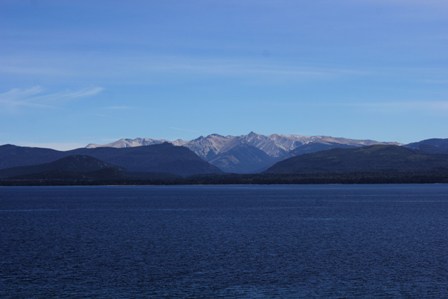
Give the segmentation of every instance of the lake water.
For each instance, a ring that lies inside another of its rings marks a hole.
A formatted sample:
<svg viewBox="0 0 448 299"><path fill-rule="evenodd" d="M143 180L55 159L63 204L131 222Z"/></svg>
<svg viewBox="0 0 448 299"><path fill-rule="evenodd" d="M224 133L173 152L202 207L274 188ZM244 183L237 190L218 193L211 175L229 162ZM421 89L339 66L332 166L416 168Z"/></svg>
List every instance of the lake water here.
<svg viewBox="0 0 448 299"><path fill-rule="evenodd" d="M0 298L96 297L119 298L151 297L230 298L303 298L318 297L331 298L354 297L435 298L448 297L448 185L317 185L291 186L214 186L126 187L0 187Z"/></svg>

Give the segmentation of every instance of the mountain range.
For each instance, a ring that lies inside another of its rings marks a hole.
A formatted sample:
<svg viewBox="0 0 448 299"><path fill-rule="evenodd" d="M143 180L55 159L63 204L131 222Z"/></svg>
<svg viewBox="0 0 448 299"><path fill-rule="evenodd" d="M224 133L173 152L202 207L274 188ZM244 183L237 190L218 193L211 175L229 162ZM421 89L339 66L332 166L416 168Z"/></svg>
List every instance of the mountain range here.
<svg viewBox="0 0 448 299"><path fill-rule="evenodd" d="M19 180L85 180L117 182L149 181L154 180L176 182L216 183L229 182L237 183L258 182L304 182L320 182L338 182L338 180L356 182L359 175L368 177L376 182L384 182L386 177L392 182L419 182L421 177L424 182L448 182L448 139L430 139L404 145L395 143L327 137L307 137L296 135L271 135L267 136L251 133L243 136L224 136L215 134L188 141L165 142L151 139L123 139L109 145L99 146L90 145L86 147L67 151L9 145L0 146L0 181Z"/></svg>
<svg viewBox="0 0 448 299"><path fill-rule="evenodd" d="M157 144L168 142L176 146L183 146L188 148L200 157L225 172L236 173L255 173L265 170L277 162L287 158L304 154L311 153L334 148L345 148L358 147L379 144L397 145L399 143L393 142L382 142L371 140L361 140L323 136L281 135L282 134L263 135L252 132L246 135L237 136L213 134L206 136L201 136L195 139L188 141L179 139L171 141L147 138L121 139L111 143L102 145L96 144L89 144L86 148L98 148L107 147L120 148L137 147Z"/></svg>
<svg viewBox="0 0 448 299"><path fill-rule="evenodd" d="M205 161L200 158L187 148L183 147L175 146L169 143L163 143L150 146L145 146L129 148L81 148L69 151L58 151L49 149L25 147L21 147L12 145L6 145L0 146L0 169L2 169L3 177L8 177L15 176L18 170L20 175L37 173L32 166L37 165L45 172L48 166L54 171L53 165L47 164L67 157L80 156L86 156L94 158L113 167L117 167L128 173L146 173L171 174L181 176L186 176L202 174L213 174L222 173L221 170ZM89 163L84 165L84 168L91 168L93 160L88 160ZM68 161L62 160L64 163L56 165L62 166ZM26 167L19 170L18 167Z"/></svg>

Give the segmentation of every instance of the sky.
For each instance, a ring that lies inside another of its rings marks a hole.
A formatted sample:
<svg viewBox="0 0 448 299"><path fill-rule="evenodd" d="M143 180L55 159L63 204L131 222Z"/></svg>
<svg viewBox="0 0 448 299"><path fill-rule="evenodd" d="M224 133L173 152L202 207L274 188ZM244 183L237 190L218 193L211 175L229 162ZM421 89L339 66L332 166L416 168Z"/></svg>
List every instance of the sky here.
<svg viewBox="0 0 448 299"><path fill-rule="evenodd" d="M0 144L13 144L67 149L84 146L89 143L106 143L121 138L148 137L170 139L191 139L207 134L241 135L249 132L331 136L407 143L429 138L448 138L448 0L211 0L131 0L127 1L103 0L0 0Z"/></svg>

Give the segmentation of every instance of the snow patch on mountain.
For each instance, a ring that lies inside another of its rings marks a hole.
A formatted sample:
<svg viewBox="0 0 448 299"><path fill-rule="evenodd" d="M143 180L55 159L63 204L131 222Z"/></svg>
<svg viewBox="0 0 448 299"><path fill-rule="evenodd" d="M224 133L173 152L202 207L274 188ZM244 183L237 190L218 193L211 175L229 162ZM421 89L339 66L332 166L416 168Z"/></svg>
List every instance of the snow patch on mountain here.
<svg viewBox="0 0 448 299"><path fill-rule="evenodd" d="M191 141L179 139L171 141L160 139L143 138L127 139L121 139L111 143L102 145L94 144L89 144L87 148L106 147L114 147L118 148L143 146L163 143L168 142L178 146L185 146L207 161L216 160L216 157L237 147L245 145L254 147L264 152L267 156L278 159L287 157L291 155L293 151L303 145L320 143L323 144L338 144L350 146L366 146L376 144L396 144L398 143L380 142L372 140L361 140L344 138L327 136L314 136L292 135L273 134L267 136L251 132L246 135L237 136L213 134L206 136L201 136Z"/></svg>
<svg viewBox="0 0 448 299"><path fill-rule="evenodd" d="M127 139L120 139L114 142L106 144L101 145L99 144L89 144L85 147L88 148L109 147L116 148L125 148L132 147L145 146L159 144L166 142L172 142L161 139L141 138L130 139L126 138Z"/></svg>

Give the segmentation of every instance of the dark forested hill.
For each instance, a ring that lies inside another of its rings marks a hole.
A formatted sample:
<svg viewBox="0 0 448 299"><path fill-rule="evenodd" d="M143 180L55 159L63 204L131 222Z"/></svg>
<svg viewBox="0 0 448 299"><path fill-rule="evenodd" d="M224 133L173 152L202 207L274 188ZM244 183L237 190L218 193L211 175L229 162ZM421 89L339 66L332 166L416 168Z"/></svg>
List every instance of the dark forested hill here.
<svg viewBox="0 0 448 299"><path fill-rule="evenodd" d="M62 158L58 160L51 162L37 165L16 167L0 170L0 178L33 179L62 179L73 178L82 179L80 178L99 179L105 178L109 179L122 177L122 169L89 156L75 155Z"/></svg>
<svg viewBox="0 0 448 299"><path fill-rule="evenodd" d="M120 166L130 172L153 172L170 173L178 175L186 175L220 173L221 171L216 167L201 159L197 155L187 148L173 145L168 143L154 145L129 148L96 148L90 149L84 148L66 152L70 154L77 154L88 155L109 163Z"/></svg>
<svg viewBox="0 0 448 299"><path fill-rule="evenodd" d="M426 153L433 154L448 154L448 139L433 138L435 139L431 139L423 140L418 142L412 143L405 145L405 147L421 151Z"/></svg>
<svg viewBox="0 0 448 299"><path fill-rule="evenodd" d="M165 143L156 145L146 146L131 148L97 148L91 149L83 148L65 152L39 148L22 147L7 145L0 147L0 169L22 166L29 166L52 162L64 157L76 155L81 155L93 157L102 161L108 163L118 166L129 172L168 173L179 175L189 175L215 173L222 172L216 167L203 160L187 148Z"/></svg>
<svg viewBox="0 0 448 299"><path fill-rule="evenodd" d="M0 146L0 169L22 166L40 164L54 161L63 157L67 155L63 152L51 149L44 148L28 147L24 147L12 145L7 144Z"/></svg>
<svg viewBox="0 0 448 299"><path fill-rule="evenodd" d="M267 170L266 173L274 174L323 173L348 173L361 172L365 173L380 172L422 172L448 170L448 155L433 155L427 154L404 147L389 145L375 145L366 147L347 149L334 149L295 157L279 162Z"/></svg>

